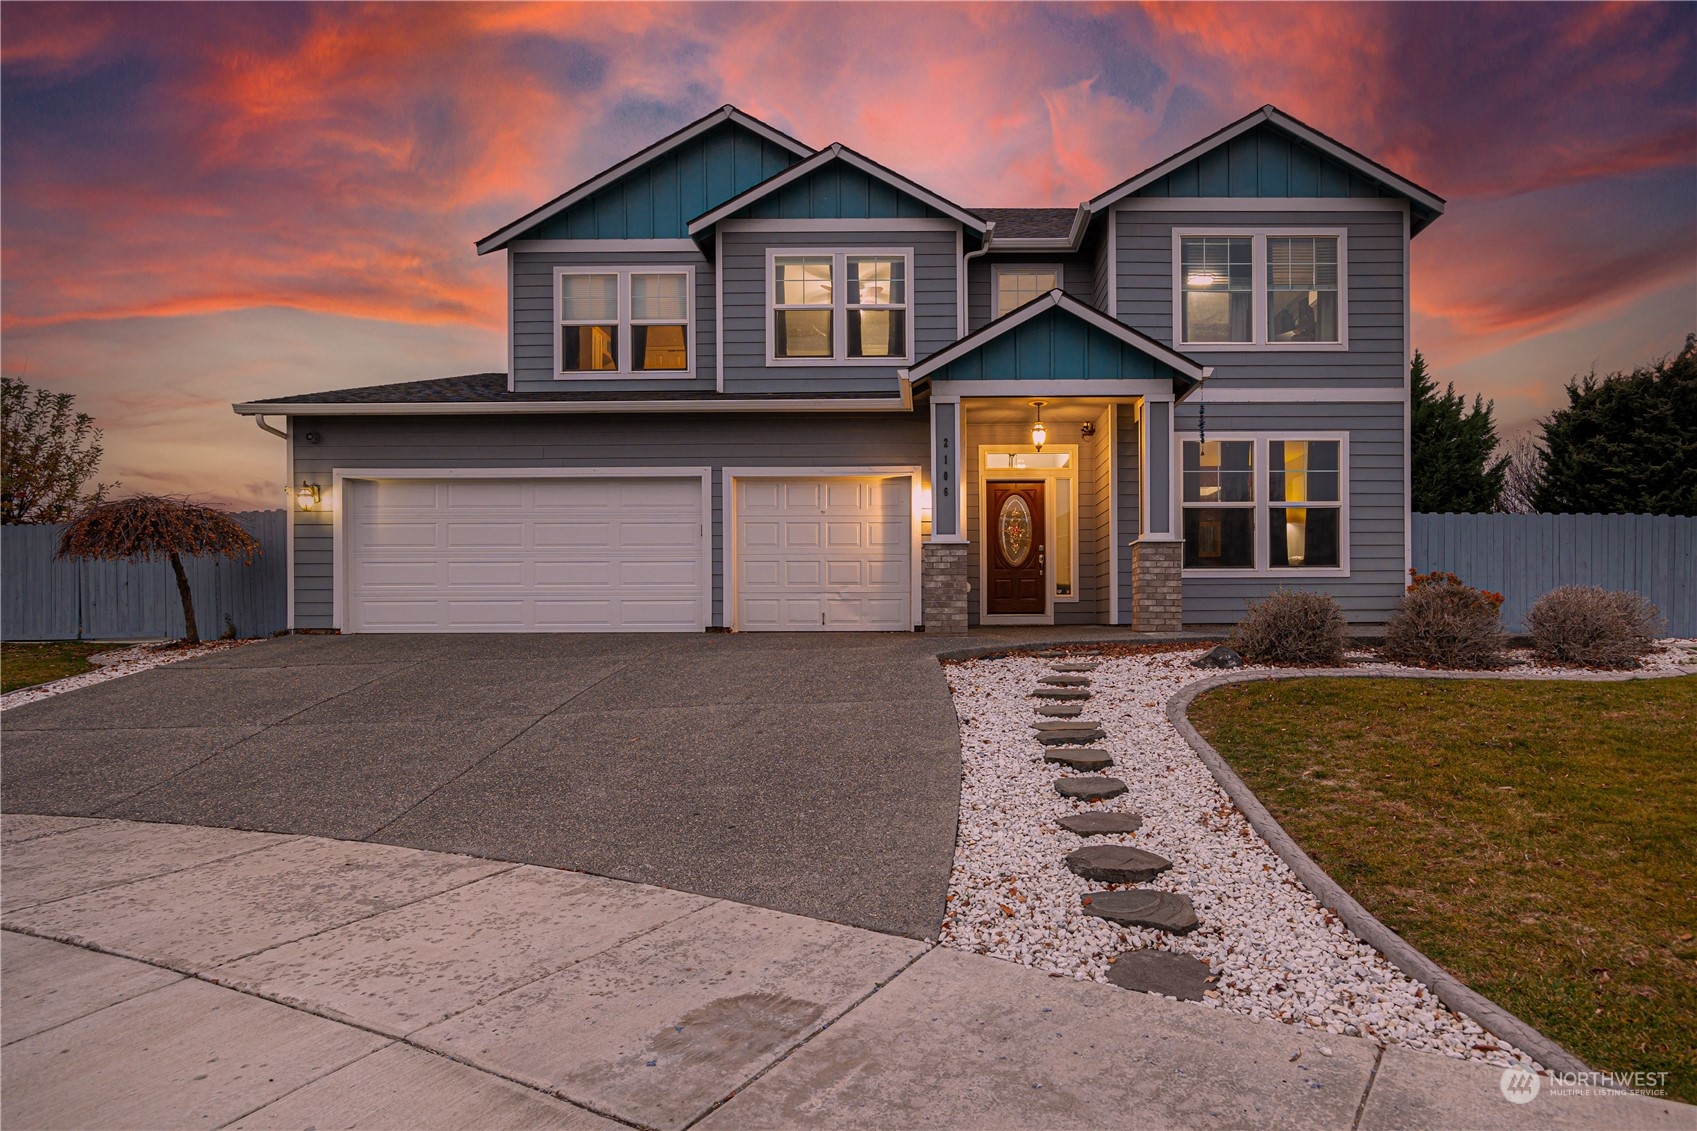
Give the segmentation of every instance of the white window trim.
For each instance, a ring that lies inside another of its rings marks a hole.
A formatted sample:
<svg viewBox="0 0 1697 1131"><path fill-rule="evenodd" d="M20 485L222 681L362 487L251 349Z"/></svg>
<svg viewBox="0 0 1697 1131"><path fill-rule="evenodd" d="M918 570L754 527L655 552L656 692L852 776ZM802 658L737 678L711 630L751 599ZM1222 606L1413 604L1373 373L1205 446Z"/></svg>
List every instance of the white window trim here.
<svg viewBox="0 0 1697 1131"><path fill-rule="evenodd" d="M1005 273L1017 274L1050 271L1054 273L1056 281L1054 289L1065 291L1064 265L1058 262L1038 262L1029 264L1013 263L996 263L992 265L990 300L991 320L1000 317L1004 312L999 312L1000 278ZM1046 293L1046 290L1037 292L1033 297Z"/></svg>
<svg viewBox="0 0 1697 1131"><path fill-rule="evenodd" d="M1255 517L1254 569L1182 568L1182 577L1216 579L1239 578L1280 579L1331 578L1350 577L1351 522L1350 517L1351 469L1348 432L1301 430L1262 432L1209 432L1208 441L1253 441L1254 503L1219 505L1253 510ZM1269 487L1268 444L1272 441L1338 441L1340 482L1339 487L1339 567L1271 567L1268 537ZM1183 495L1183 455L1185 443L1202 439L1198 432L1173 432L1172 469L1172 507L1174 531L1182 539L1184 502Z"/></svg>
<svg viewBox="0 0 1697 1131"><path fill-rule="evenodd" d="M1175 348L1195 352L1241 352L1266 350L1284 352L1343 352L1349 350L1349 264L1347 227L1300 226L1296 227L1173 227L1172 232L1172 324ZM1335 342L1269 342L1268 337L1267 241L1268 237L1326 237L1338 240L1338 308L1339 340ZM1252 340L1248 342L1193 342L1182 340L1183 312L1182 240L1187 237L1247 237L1252 239Z"/></svg>
<svg viewBox="0 0 1697 1131"><path fill-rule="evenodd" d="M980 514L979 597L981 623L991 624L1052 623L1054 605L1078 603L1081 599L1079 445L1045 445L1045 451L1070 454L1069 466L1062 468L988 468L990 454L1037 454L1036 446L1012 444L982 444L978 446ZM1071 535L1072 539L1071 594L1064 596L1056 593L1052 549L1055 544L1056 520L1053 488L1045 491L1045 545L1051 549L1047 565L1048 611L1044 614L991 614L987 612L990 526L983 504L987 496L984 485L990 480L1049 483L1058 479L1069 479L1072 484Z"/></svg>
<svg viewBox="0 0 1697 1131"><path fill-rule="evenodd" d="M622 379L694 380L697 362L695 266L686 264L592 265L555 266L553 272L552 316L553 328L553 367L555 380L572 381ZM568 371L561 369L563 278L568 275L617 275L618 325L616 344L620 365L614 370ZM685 275L686 321L685 338L686 366L678 370L640 370L633 368L631 325L675 324L669 320L647 320L633 324L630 290L632 274L669 274Z"/></svg>
<svg viewBox="0 0 1697 1131"><path fill-rule="evenodd" d="M766 250L764 291L766 332L766 364L770 367L869 366L886 368L910 364L914 358L916 291L913 273L914 249L881 247L829 247L821 248L769 246ZM905 353L899 357L875 358L848 358L846 260L850 256L903 258L906 295L903 305L905 332ZM774 292L776 258L830 257L832 261L832 328L833 356L826 358L779 358L775 353L776 296Z"/></svg>

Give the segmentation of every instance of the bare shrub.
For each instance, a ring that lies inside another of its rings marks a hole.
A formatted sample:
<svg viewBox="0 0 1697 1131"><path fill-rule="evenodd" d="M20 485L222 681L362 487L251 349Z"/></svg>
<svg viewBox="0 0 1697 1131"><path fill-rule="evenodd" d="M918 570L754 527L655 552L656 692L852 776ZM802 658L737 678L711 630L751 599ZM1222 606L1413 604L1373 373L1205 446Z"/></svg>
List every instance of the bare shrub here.
<svg viewBox="0 0 1697 1131"><path fill-rule="evenodd" d="M1274 665L1317 666L1336 666L1342 664L1345 644L1345 621L1342 611L1329 594L1281 588L1269 597L1252 605L1234 628L1231 645L1250 662Z"/></svg>
<svg viewBox="0 0 1697 1131"><path fill-rule="evenodd" d="M1562 586L1543 595L1533 606L1526 619L1526 627L1533 637L1535 658L1544 662L1602 668L1635 667L1638 659L1649 651L1663 624L1657 607L1642 595L1632 591L1612 591L1596 586Z"/></svg>
<svg viewBox="0 0 1697 1131"><path fill-rule="evenodd" d="M1431 668L1482 669L1502 666L1506 636L1499 619L1503 596L1468 586L1452 573L1417 574L1410 570L1412 581L1405 592L1399 610L1388 621L1382 655L1393 662Z"/></svg>

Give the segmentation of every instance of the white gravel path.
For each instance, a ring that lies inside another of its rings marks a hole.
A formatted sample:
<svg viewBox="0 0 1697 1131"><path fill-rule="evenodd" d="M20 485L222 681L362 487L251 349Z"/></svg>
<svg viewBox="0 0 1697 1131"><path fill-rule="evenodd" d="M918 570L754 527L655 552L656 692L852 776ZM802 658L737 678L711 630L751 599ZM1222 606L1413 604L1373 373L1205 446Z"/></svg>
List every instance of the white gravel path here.
<svg viewBox="0 0 1697 1131"><path fill-rule="evenodd" d="M17 690L0 697L0 712L67 692L165 665L250 644L254 640L218 640L191 646L168 644L161 645L147 644L119 648L91 656L89 661L103 666L97 670Z"/></svg>
<svg viewBox="0 0 1697 1131"><path fill-rule="evenodd" d="M1164 704L1180 688L1219 673L1191 667L1201 648L1125 657L1102 657L1083 716L1101 721L1109 737L1090 745L1110 751L1116 766L1102 772L1125 781L1130 791L1106 802L1082 803L1059 798L1051 783L1071 770L1044 762L1030 726L1038 702L1028 695L1056 660L1032 657L989 659L945 666L961 723L963 770L960 825L941 944L1012 961L1060 976L1105 981L1111 957L1125 950L1156 947L1207 960L1217 980L1203 1005L1503 1066L1534 1061L1437 1001L1429 989L1398 970L1323 908L1252 828L1165 717ZM1110 886L1088 882L1070 873L1062 858L1078 846L1105 843L1130 844L1172 860L1174 866L1143 887L1189 895L1203 925L1185 937L1120 926L1084 914L1081 895ZM1056 826L1067 813L1121 810L1141 814L1145 822L1137 834L1080 838ZM1648 659L1646 669L1697 664L1697 641L1680 640ZM1515 675L1588 675L1538 668L1521 655ZM1355 664L1369 670L1408 670L1380 664Z"/></svg>

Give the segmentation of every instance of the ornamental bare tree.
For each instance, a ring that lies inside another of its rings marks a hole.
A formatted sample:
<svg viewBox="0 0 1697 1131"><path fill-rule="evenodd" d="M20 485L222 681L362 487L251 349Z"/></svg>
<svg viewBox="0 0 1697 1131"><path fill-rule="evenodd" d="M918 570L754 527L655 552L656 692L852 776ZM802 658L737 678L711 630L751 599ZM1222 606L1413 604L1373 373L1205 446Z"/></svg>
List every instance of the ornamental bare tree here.
<svg viewBox="0 0 1697 1131"><path fill-rule="evenodd" d="M61 535L57 558L139 561L167 558L173 569L183 609L186 642L199 643L199 639L189 583L180 556L221 556L248 564L262 550L259 542L243 527L222 511L178 497L140 495L126 499L92 504L79 511Z"/></svg>
<svg viewBox="0 0 1697 1131"><path fill-rule="evenodd" d="M0 378L0 524L63 523L82 505L101 502L113 485L99 485L84 493L102 457L101 433L90 415L74 410L75 395L32 387L18 378Z"/></svg>

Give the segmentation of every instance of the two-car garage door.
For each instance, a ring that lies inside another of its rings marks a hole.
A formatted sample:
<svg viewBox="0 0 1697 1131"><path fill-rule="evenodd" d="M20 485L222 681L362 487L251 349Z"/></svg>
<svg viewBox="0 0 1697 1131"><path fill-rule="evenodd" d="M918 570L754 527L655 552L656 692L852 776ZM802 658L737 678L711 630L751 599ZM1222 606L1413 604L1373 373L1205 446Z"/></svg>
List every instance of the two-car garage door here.
<svg viewBox="0 0 1697 1131"><path fill-rule="evenodd" d="M709 542L702 476L471 477L344 479L340 625L350 632L447 632L699 631L711 623ZM900 477L728 478L728 586L734 626L745 630L906 629L913 627L911 479Z"/></svg>

